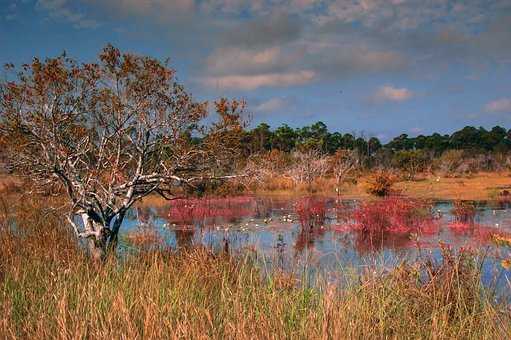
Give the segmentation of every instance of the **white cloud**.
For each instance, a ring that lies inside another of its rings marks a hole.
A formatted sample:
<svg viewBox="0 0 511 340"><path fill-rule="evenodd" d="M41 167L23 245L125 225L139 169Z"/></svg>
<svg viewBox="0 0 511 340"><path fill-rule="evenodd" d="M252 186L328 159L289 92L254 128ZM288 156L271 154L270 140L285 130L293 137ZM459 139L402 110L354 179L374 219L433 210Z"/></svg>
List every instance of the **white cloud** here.
<svg viewBox="0 0 511 340"><path fill-rule="evenodd" d="M201 79L202 84L212 88L236 90L254 90L261 87L283 87L301 85L311 82L315 77L315 72L308 70L300 70L302 71L283 73L275 73L251 75L232 75L213 77L208 77Z"/></svg>
<svg viewBox="0 0 511 340"><path fill-rule="evenodd" d="M485 111L488 112L511 112L511 98L501 98L490 102L485 105Z"/></svg>
<svg viewBox="0 0 511 340"><path fill-rule="evenodd" d="M210 74L221 74L244 73L259 72L264 71L283 62L284 58L281 57L281 50L277 46L260 51L240 49L241 48L224 48L216 50L213 54L208 57L207 62L207 69Z"/></svg>
<svg viewBox="0 0 511 340"><path fill-rule="evenodd" d="M36 4L37 8L47 11L50 17L59 19L63 19L71 23L76 28L96 28L101 25L95 20L88 18L83 14L70 9L67 0L38 0Z"/></svg>
<svg viewBox="0 0 511 340"><path fill-rule="evenodd" d="M380 101L403 102L413 97L413 92L406 88L397 88L390 85L386 85L381 87L374 93L373 100Z"/></svg>
<svg viewBox="0 0 511 340"><path fill-rule="evenodd" d="M258 105L254 108L254 111L264 113L273 112L278 110L281 109L287 105L287 103L284 99L280 98L272 98Z"/></svg>

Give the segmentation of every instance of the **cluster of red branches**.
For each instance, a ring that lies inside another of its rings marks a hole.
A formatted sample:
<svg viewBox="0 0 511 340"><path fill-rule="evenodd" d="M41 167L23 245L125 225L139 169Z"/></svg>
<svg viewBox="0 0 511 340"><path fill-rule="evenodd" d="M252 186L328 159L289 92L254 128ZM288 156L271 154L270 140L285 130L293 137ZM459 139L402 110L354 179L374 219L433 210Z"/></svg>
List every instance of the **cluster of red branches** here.
<svg viewBox="0 0 511 340"><path fill-rule="evenodd" d="M319 198L310 197L306 197L301 199L296 203L295 210L298 216L300 223L303 227L311 227L320 226L324 223L326 216L326 203L325 199Z"/></svg>
<svg viewBox="0 0 511 340"><path fill-rule="evenodd" d="M493 226L483 225L476 223L471 223L453 222L448 225L449 229L453 236L458 237L464 238L468 238L471 244L478 245L484 245L492 242L496 236L503 237L508 237L511 235L509 233L501 229L497 226Z"/></svg>
<svg viewBox="0 0 511 340"><path fill-rule="evenodd" d="M476 214L476 210L475 206L472 202L464 201L454 201L453 208L451 212L454 217L454 222L464 224L470 225L474 223L475 216Z"/></svg>
<svg viewBox="0 0 511 340"><path fill-rule="evenodd" d="M411 233L430 234L438 231L438 225L435 221L431 212L431 207L426 203L416 200L394 196L390 196L380 200L361 203L353 213L353 220L352 229L360 232L364 234L373 234L400 233L404 234Z"/></svg>
<svg viewBox="0 0 511 340"><path fill-rule="evenodd" d="M208 219L215 219L220 218L225 221L232 222L251 215L254 213L254 201L253 197L247 196L241 196L237 197L217 198L202 198L180 199L174 200L170 203L170 207L168 215L169 222L180 224L192 224L196 222L202 222Z"/></svg>

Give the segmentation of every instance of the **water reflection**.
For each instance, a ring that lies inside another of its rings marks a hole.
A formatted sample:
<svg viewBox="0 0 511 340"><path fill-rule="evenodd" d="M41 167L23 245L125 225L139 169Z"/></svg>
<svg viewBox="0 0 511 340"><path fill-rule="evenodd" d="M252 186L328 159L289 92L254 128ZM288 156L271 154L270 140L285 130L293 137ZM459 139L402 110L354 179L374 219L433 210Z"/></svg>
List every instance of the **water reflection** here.
<svg viewBox="0 0 511 340"><path fill-rule="evenodd" d="M427 210L416 210L421 214L426 213L426 220L434 224L418 229L403 230L402 226L396 225L412 218L425 218L418 215L397 216L398 211L393 215L384 209L373 216L383 229L389 227L402 232L368 232L356 227L355 211L362 203L353 200L337 201L332 198L319 197L312 199L277 197L254 197L244 196L224 199L188 200L175 201L156 207L137 207L129 216L127 226L123 232L128 235L148 226L157 231L166 246L181 249L202 245L217 251L227 251L233 254L251 252L263 259L267 265L292 270L301 270L335 272L346 266L363 266L377 258L387 263L405 259L415 259L423 254L439 256L438 243L443 242L456 248L467 247L488 249L488 271L493 270L500 257L507 256L504 251L493 246L492 235L511 235L511 207L508 201L458 203L446 201L433 202Z"/></svg>

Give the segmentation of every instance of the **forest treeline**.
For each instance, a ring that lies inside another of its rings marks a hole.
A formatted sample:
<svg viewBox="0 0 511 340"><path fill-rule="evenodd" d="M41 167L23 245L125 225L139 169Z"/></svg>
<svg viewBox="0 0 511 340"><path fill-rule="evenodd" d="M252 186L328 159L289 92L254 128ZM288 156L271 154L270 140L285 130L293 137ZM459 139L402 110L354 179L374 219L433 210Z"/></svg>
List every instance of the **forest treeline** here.
<svg viewBox="0 0 511 340"><path fill-rule="evenodd" d="M338 149L355 150L361 154L374 156L378 151L385 150L393 152L419 150L430 152L437 156L448 150L469 150L476 153L495 152L501 152L505 153L511 151L511 131L499 126L495 126L490 131L482 127L476 128L469 125L451 134L444 134L434 133L430 135L420 135L416 137L411 137L406 134L402 134L394 138L389 142L383 145L377 137L368 137L351 133L330 132L327 126L322 122L317 122L308 126L294 129L285 124L273 130L265 122L250 130L246 131L243 140L244 151L249 154L276 149L285 152L314 148L326 154L334 154Z"/></svg>
<svg viewBox="0 0 511 340"><path fill-rule="evenodd" d="M268 124L262 123L256 127L245 131L242 139L242 149L246 158L255 157L260 159L261 155L273 153L270 159L283 158L292 163L300 160L305 161L304 157L296 155L307 153L313 150L317 157L329 158L336 162L348 160L349 164L355 163L358 169L367 169L381 168L402 171L411 177L420 172L440 172L445 175L460 175L482 171L499 171L508 169L511 165L511 131L497 125L489 130L482 127L467 126L450 134L441 134L421 135L414 137L402 134L385 143L374 137L369 137L362 134L331 132L323 122L317 122L308 126L294 129L285 124L273 130Z"/></svg>

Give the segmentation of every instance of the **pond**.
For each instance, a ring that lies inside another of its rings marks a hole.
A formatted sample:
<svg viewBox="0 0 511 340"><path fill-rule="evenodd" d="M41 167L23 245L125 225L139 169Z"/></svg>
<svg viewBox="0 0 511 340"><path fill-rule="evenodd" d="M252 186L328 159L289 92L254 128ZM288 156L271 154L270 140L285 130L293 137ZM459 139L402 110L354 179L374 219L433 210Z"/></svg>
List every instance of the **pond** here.
<svg viewBox="0 0 511 340"><path fill-rule="evenodd" d="M505 237L511 236L511 205L507 201L489 202L461 202L443 201L423 202L402 197L371 201L341 200L330 197L267 197L243 196L242 197L174 200L162 205L135 208L130 213L122 231L121 245L125 251L139 247L166 246L178 249L200 245L208 247L217 252L226 251L235 255L253 254L267 270L278 269L295 273L312 281L318 272L328 280L335 281L347 269L379 268L386 271L404 260L411 261L427 258L440 259L442 247L449 247L457 251L461 249L476 249L483 257L483 280L488 283L507 288L511 272L502 267L501 260L509 257L509 250L495 245L494 235Z"/></svg>

